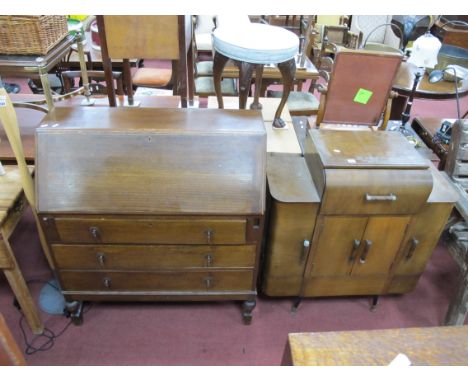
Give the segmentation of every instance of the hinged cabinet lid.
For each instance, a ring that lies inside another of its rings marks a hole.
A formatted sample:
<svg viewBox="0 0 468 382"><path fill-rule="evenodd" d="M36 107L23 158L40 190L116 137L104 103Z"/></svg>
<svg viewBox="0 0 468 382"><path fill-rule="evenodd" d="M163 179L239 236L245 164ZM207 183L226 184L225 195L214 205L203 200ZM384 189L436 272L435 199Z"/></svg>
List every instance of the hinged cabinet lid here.
<svg viewBox="0 0 468 382"><path fill-rule="evenodd" d="M429 166L427 160L421 157L402 134L398 132L376 131L352 131L310 130L310 134L318 154L325 169L330 168L383 168L406 169L427 169Z"/></svg>
<svg viewBox="0 0 468 382"><path fill-rule="evenodd" d="M123 108L57 108L42 123L37 130L37 207L39 212L141 214L259 214L264 213L266 152L266 134L260 112L256 111Z"/></svg>

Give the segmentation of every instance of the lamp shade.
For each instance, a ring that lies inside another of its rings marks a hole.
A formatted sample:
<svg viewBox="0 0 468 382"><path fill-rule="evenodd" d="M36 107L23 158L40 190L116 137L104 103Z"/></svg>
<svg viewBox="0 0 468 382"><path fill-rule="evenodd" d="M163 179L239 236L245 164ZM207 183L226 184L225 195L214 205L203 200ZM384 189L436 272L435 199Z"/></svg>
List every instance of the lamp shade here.
<svg viewBox="0 0 468 382"><path fill-rule="evenodd" d="M409 57L408 62L413 64L419 67L430 68L434 68L437 63L437 56L442 44L439 40L430 33L427 33L415 40L410 58Z"/></svg>

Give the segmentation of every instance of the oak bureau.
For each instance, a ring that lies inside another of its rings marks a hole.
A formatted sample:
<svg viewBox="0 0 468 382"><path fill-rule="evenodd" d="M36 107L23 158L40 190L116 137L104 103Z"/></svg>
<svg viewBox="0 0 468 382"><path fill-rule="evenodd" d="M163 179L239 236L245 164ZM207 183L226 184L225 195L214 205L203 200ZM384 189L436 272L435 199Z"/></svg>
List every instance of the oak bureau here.
<svg viewBox="0 0 468 382"><path fill-rule="evenodd" d="M67 308L76 324L82 321L82 302L87 300L164 301L243 300L243 320L249 324L256 299L256 283L264 220L266 177L266 134L260 112L219 110L120 108L57 108L44 119L37 131L36 185L38 214L52 254L57 278L67 302Z"/></svg>

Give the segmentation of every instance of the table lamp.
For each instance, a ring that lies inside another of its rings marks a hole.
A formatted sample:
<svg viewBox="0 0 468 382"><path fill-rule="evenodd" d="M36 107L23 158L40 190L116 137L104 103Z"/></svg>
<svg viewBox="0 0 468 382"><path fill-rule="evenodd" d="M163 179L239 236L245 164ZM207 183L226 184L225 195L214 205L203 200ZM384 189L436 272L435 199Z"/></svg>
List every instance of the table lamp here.
<svg viewBox="0 0 468 382"><path fill-rule="evenodd" d="M419 69L415 74L412 89L405 108L404 112L402 113L400 131L405 135L412 135L405 127L410 117L410 113L416 89L423 74L426 68L434 68L437 63L437 56L442 44L439 40L428 31L424 35L415 40L411 55L407 61L408 63L416 65Z"/></svg>

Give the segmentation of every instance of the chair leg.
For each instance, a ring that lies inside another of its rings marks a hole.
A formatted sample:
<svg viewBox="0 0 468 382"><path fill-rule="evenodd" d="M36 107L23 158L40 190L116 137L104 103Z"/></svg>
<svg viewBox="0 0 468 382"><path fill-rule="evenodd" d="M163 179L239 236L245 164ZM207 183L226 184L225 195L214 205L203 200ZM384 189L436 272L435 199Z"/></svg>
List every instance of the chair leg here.
<svg viewBox="0 0 468 382"><path fill-rule="evenodd" d="M281 100L277 110L274 117L273 126L277 128L281 128L285 126L285 122L280 118L281 114L289 96L295 75L296 70L295 59L290 60L278 64L278 68L281 73L283 81L283 92Z"/></svg>
<svg viewBox="0 0 468 382"><path fill-rule="evenodd" d="M464 322L467 314L468 308L468 270L466 270L461 276L458 284L456 294L450 303L445 319L444 324L447 325L453 325L460 326L464 325Z"/></svg>
<svg viewBox="0 0 468 382"><path fill-rule="evenodd" d="M222 73L225 66L229 58L225 56L216 51L214 55L213 64L213 81L219 109L223 109L224 107L222 95L221 84Z"/></svg>

